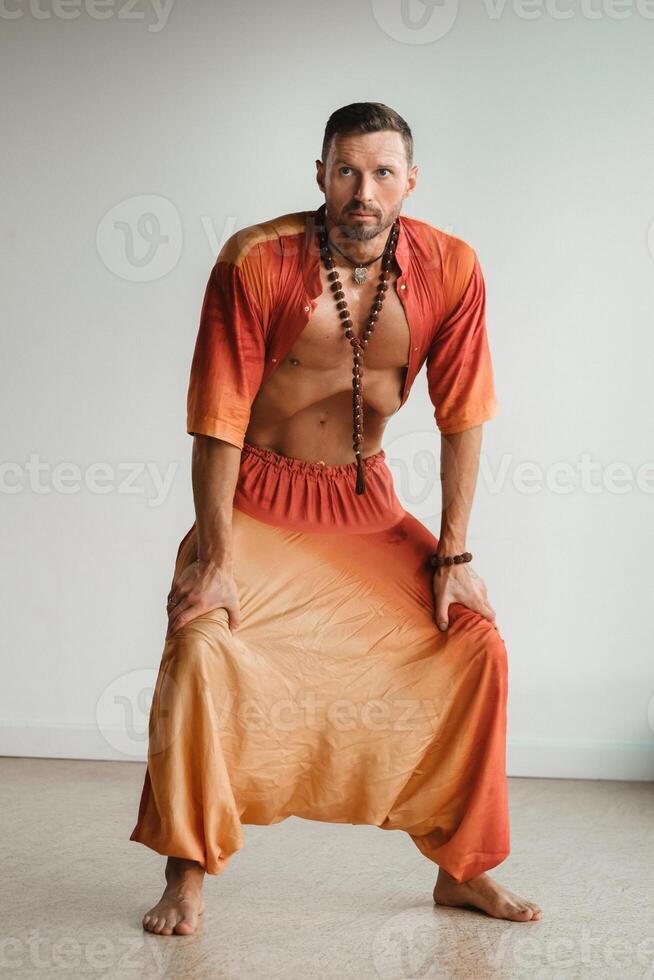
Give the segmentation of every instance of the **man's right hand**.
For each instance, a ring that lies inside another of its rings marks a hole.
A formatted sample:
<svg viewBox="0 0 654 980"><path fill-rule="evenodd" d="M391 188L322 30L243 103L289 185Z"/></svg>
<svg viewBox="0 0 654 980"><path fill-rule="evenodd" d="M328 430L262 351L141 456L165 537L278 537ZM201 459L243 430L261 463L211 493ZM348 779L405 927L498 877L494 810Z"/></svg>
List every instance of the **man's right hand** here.
<svg viewBox="0 0 654 980"><path fill-rule="evenodd" d="M168 598L168 626L166 634L166 640L188 622L216 608L225 608L229 616L229 627L232 631L240 626L240 609L236 585L231 570L217 566L210 562L198 560L183 570L172 586Z"/></svg>

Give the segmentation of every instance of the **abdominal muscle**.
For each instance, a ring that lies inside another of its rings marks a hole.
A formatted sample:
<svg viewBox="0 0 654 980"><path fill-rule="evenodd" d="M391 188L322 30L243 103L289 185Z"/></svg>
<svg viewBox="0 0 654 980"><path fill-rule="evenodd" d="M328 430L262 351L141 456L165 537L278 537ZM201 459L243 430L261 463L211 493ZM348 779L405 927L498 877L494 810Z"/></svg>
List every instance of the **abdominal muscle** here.
<svg viewBox="0 0 654 980"><path fill-rule="evenodd" d="M287 456L321 462L327 465L339 465L355 461L353 442L353 396L351 368L343 371L303 369L297 358L289 357L282 362L259 392L253 406L249 424L245 437L246 441L272 450ZM362 376L363 386L363 434L359 449L364 458L377 452L381 447L381 439L388 420L399 409L406 370L398 368L375 371L366 370L364 354Z"/></svg>

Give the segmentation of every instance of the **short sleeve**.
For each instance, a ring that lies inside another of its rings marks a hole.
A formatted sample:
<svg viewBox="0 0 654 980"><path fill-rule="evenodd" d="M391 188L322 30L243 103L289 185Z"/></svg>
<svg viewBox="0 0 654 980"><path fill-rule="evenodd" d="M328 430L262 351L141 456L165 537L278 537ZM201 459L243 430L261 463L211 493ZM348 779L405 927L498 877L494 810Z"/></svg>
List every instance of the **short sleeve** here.
<svg viewBox="0 0 654 980"><path fill-rule="evenodd" d="M228 261L229 248L222 251L211 272L205 292L190 373L187 398L187 433L209 435L242 448L254 399L261 385L265 362L265 338L260 306L253 283L252 269L245 263Z"/></svg>
<svg viewBox="0 0 654 980"><path fill-rule="evenodd" d="M445 434L459 432L476 426L494 417L500 409L495 393L493 372L486 327L485 310L486 293L484 279L476 253L471 250L473 258L472 271L459 299L437 329L426 359L429 397L435 409L434 416L439 430Z"/></svg>

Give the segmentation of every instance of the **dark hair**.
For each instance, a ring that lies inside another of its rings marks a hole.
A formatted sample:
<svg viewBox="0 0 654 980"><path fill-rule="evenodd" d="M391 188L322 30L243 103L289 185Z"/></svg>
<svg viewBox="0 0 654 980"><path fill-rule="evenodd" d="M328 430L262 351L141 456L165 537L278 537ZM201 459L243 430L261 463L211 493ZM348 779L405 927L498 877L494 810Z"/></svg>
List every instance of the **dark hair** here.
<svg viewBox="0 0 654 980"><path fill-rule="evenodd" d="M413 139L410 127L398 113L384 104L373 102L359 102L342 107L331 114L325 128L322 146L322 162L325 163L332 138L336 135L344 135L385 131L399 132L403 138L409 169L413 163Z"/></svg>

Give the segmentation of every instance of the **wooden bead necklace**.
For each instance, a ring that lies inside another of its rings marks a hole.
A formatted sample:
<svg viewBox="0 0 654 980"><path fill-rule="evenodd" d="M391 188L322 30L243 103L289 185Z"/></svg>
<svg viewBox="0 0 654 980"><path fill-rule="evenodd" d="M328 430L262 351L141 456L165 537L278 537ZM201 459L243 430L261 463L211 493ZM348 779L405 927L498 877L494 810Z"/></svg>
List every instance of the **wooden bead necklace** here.
<svg viewBox="0 0 654 980"><path fill-rule="evenodd" d="M353 446L357 462L356 493L360 495L365 492L365 474L361 451L363 432L362 363L363 355L369 339L381 312L384 298L386 293L399 233L399 219L395 220L388 237L382 257L382 263L377 292L372 304L365 330L361 338L357 338L353 331L353 324L330 247L329 239L324 226L325 204L318 209L318 220L316 226L321 256L328 273L327 278L330 282L339 316L347 338L353 349Z"/></svg>

